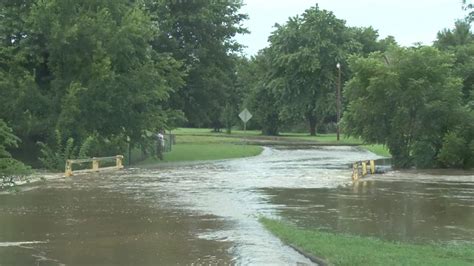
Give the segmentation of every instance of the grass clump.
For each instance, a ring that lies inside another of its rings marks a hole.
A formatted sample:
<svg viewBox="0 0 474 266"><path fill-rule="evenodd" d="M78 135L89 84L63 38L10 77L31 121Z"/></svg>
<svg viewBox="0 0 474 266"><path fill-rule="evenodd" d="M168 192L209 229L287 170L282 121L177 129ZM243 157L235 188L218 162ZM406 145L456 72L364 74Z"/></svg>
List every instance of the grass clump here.
<svg viewBox="0 0 474 266"><path fill-rule="evenodd" d="M312 255L322 259L331 265L431 265L474 265L474 245L421 245L391 242L373 238L323 232L316 230L307 230L298 228L280 221L261 217L260 221L268 230L280 238L283 242L297 246Z"/></svg>

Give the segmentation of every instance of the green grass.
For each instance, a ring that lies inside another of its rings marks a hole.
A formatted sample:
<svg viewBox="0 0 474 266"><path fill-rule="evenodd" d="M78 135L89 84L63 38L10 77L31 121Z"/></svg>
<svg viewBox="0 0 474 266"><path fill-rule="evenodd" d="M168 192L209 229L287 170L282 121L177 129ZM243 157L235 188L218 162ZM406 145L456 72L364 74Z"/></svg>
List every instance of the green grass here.
<svg viewBox="0 0 474 266"><path fill-rule="evenodd" d="M223 132L214 132L210 129L197 128L180 128L173 130L172 134L176 134L178 137L190 136L199 137L203 137L222 138L220 139L228 138L239 139L247 137L252 138L264 137L261 133L261 131L255 130L249 130L245 131L241 130L233 130L231 134L227 134ZM277 137L282 140L299 140L319 142L327 144L332 143L336 144L339 143L345 144L358 145L363 143L362 141L356 138L350 137L345 137L342 133L338 143L336 139L336 134L319 134L316 136L311 136L306 133L279 133L281 134Z"/></svg>
<svg viewBox="0 0 474 266"><path fill-rule="evenodd" d="M322 259L332 265L431 265L474 265L474 245L420 245L390 242L372 238L338 234L323 232L315 230L304 230L280 221L265 218L261 218L260 221L268 230L280 238L285 243L294 245L302 249L306 252Z"/></svg>
<svg viewBox="0 0 474 266"><path fill-rule="evenodd" d="M231 135L221 132L218 133L214 132L210 129L204 128L197 129L193 128L178 128L172 132L177 135L178 142L191 143L238 143L244 141L244 138L254 138L265 137L261 135L261 131L253 130L244 131L240 130L233 130ZM333 144L358 145L378 155L386 157L391 157L390 153L386 146L377 144L364 144L362 140L352 137L347 137L342 133L338 142L336 139L336 134L319 134L316 136L309 136L308 133L281 133L278 137L279 140L297 140L313 142L323 144Z"/></svg>
<svg viewBox="0 0 474 266"><path fill-rule="evenodd" d="M246 140L259 139L269 139L261 135L261 131L253 130L233 130L231 135L224 132L212 132L212 130L207 128L179 128L172 131L176 136L176 140L177 144L173 146L172 151L164 154L164 162L192 161L203 160L214 160L236 158L246 157L258 155L263 150L261 147L250 145L243 145ZM336 140L336 134L319 134L316 136L310 136L306 133L282 133L277 139L283 141L299 140L324 144L336 144L361 145L362 141L356 138L350 138L343 135L338 143ZM389 156L388 152L383 146L377 145L364 145L363 147L373 152L383 156ZM160 163L156 158L148 158L138 164L145 165ZM136 155L135 158L140 158Z"/></svg>
<svg viewBox="0 0 474 266"><path fill-rule="evenodd" d="M227 144L231 143L238 144L244 141L240 138L236 137L227 137L208 135L176 135L176 141L178 144L207 144L211 143L215 144L219 143L223 144Z"/></svg>
<svg viewBox="0 0 474 266"><path fill-rule="evenodd" d="M311 136L305 133L281 133L281 137L291 139L296 139L301 140L318 142L328 144L340 144L355 145L359 145L363 143L360 139L351 137L345 137L345 136L341 134L340 136L340 140L338 142L336 134L318 134L315 136Z"/></svg>
<svg viewBox="0 0 474 266"><path fill-rule="evenodd" d="M226 134L224 129L222 132L213 132L212 129L206 128L177 128L172 131L173 134L180 135L194 135L215 136L219 136L223 137L232 136L254 136L261 135L261 131L255 130L249 130L245 131L241 130L232 130L231 134Z"/></svg>
<svg viewBox="0 0 474 266"><path fill-rule="evenodd" d="M164 159L162 162L197 161L206 160L215 160L237 158L255 156L261 153L263 149L262 147L250 145L241 145L221 143L187 143L183 144L178 144L174 146L171 152L164 154ZM146 165L159 163L160 161L155 158L147 158L138 165Z"/></svg>
<svg viewBox="0 0 474 266"><path fill-rule="evenodd" d="M391 155L388 149L385 145L375 144L371 145L361 145L361 147L374 153L380 156L389 157L391 157Z"/></svg>

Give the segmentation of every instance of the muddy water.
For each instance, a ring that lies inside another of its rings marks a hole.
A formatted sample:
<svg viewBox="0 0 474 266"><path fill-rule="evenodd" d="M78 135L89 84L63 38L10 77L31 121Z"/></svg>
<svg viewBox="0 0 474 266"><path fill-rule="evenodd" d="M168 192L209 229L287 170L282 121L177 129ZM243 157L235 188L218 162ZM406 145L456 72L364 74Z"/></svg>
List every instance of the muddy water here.
<svg viewBox="0 0 474 266"><path fill-rule="evenodd" d="M395 173L356 185L351 182L349 164L356 160L378 158L373 154L348 147L326 147L304 150L266 149L259 157L217 162L163 166L158 169L133 169L114 174L84 176L29 187L15 194L0 194L0 264L74 265L79 264L165 265L174 264L277 264L281 265L312 264L307 259L285 245L262 228L258 221L260 215L285 218L302 226L359 233L397 239L469 240L473 238L473 205L474 181L472 175L461 175L451 178L423 174L420 178L413 173ZM416 185L409 185L417 177Z"/></svg>
<svg viewBox="0 0 474 266"><path fill-rule="evenodd" d="M353 184L333 189L284 189L280 188L262 189L263 193L271 197L270 203L277 206L279 216L283 217L304 228L315 228L326 231L347 233L368 236L397 241L417 243L444 242L457 242L474 243L474 173L460 173L456 176L430 173L396 172L370 178Z"/></svg>

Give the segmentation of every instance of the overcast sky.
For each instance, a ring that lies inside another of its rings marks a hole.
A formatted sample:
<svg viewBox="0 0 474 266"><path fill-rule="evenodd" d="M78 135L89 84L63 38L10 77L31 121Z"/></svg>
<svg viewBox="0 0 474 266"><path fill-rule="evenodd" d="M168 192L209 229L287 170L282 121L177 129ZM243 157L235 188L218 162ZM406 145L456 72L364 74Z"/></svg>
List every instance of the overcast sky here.
<svg viewBox="0 0 474 266"><path fill-rule="evenodd" d="M251 33L243 36L237 36L237 40L248 47L244 50L247 55L254 55L261 49L268 46L267 39L273 30L274 23L284 24L290 17L303 13L309 7L319 4L320 8L332 11L339 19L344 19L349 26L371 26L379 31L381 39L391 34L395 37L398 43L405 46L409 46L417 42L431 44L439 30L453 27L455 20L464 17L465 13L462 9L461 0L317 0L244 0L245 5L241 11L249 15L249 20L244 23Z"/></svg>

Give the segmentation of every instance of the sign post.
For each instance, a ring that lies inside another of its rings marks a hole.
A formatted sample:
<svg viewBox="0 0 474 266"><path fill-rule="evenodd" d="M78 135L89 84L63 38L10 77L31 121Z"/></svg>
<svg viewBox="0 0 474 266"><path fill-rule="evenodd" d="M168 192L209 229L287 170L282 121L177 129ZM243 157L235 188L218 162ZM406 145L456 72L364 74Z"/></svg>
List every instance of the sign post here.
<svg viewBox="0 0 474 266"><path fill-rule="evenodd" d="M252 118L252 114L249 112L247 108L245 108L239 115L240 119L243 121L244 125L244 131L246 131L246 123Z"/></svg>

